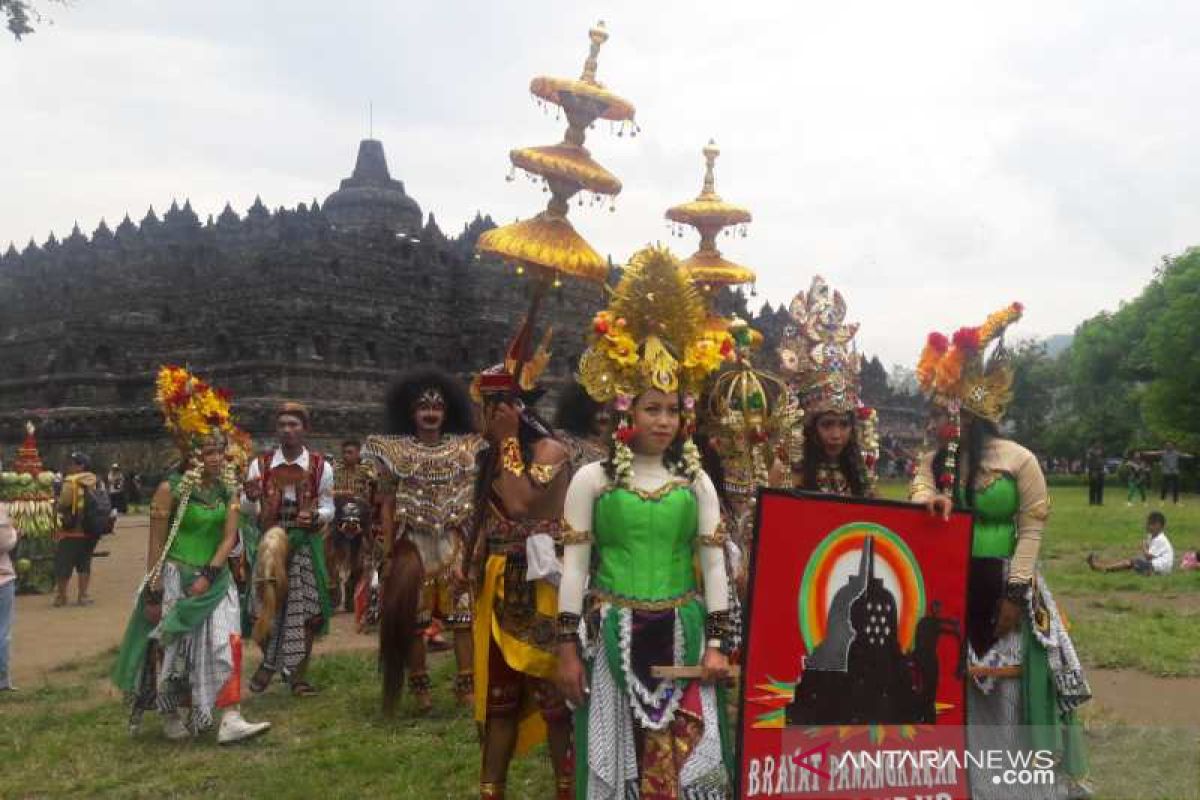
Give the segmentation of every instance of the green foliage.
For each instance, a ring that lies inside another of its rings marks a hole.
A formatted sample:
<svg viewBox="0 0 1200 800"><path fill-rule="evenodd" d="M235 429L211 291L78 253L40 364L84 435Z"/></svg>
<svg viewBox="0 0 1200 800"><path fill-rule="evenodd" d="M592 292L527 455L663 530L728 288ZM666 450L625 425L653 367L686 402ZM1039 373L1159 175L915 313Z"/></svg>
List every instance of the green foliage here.
<svg viewBox="0 0 1200 800"><path fill-rule="evenodd" d="M1164 266L1160 280L1163 297L1154 325L1147 331L1146 344L1156 375L1145 392L1143 409L1151 428L1163 438L1175 439L1185 450L1194 451L1200 448L1200 248L1194 248L1182 256L1169 260Z"/></svg>
<svg viewBox="0 0 1200 800"><path fill-rule="evenodd" d="M1200 249L1192 249L1180 256L1165 258L1142 293L1113 312L1103 312L1079 325L1070 348L1055 359L1048 356L1040 345L1026 344L1015 351L1016 394L1010 414L1017 438L1043 455L1079 457L1090 441L1101 440L1108 455L1118 455L1132 447L1157 447L1171 438L1185 451L1200 451Z"/></svg>

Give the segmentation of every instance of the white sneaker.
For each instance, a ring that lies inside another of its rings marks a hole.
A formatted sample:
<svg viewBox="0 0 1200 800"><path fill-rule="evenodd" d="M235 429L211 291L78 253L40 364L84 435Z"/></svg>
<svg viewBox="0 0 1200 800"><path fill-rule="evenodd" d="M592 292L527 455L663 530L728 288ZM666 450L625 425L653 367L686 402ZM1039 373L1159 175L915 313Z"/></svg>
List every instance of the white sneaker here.
<svg viewBox="0 0 1200 800"><path fill-rule="evenodd" d="M168 714L164 717L163 728L166 738L173 741L180 741L191 737L191 732L183 722L178 712Z"/></svg>
<svg viewBox="0 0 1200 800"><path fill-rule="evenodd" d="M251 723L246 721L238 710L232 710L225 713L222 717L218 734L218 744L229 744L251 738L265 732L271 727L271 723L267 722Z"/></svg>

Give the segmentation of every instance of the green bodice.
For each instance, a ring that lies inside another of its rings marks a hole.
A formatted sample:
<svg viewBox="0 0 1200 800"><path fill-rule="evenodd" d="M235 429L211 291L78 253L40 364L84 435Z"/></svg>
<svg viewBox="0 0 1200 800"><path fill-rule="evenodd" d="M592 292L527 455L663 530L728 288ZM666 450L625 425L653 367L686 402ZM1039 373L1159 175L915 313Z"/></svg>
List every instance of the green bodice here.
<svg viewBox="0 0 1200 800"><path fill-rule="evenodd" d="M168 553L168 558L189 565L199 567L209 564L217 551L223 538L227 507L224 491L204 491L198 488L193 491L186 509L176 537ZM178 480L171 480L172 494L178 503Z"/></svg>
<svg viewBox="0 0 1200 800"><path fill-rule="evenodd" d="M1016 540L1015 517L1020 507L1020 498L1016 481L1008 475L1001 475L983 490L978 490L975 495L974 541L971 555L975 557L1008 558L1012 555Z"/></svg>
<svg viewBox="0 0 1200 800"><path fill-rule="evenodd" d="M692 556L698 529L698 503L690 487L678 485L659 496L646 496L621 488L611 489L595 502L593 533L598 564L595 576L595 586L606 593L644 600L662 600L678 597L697 588Z"/></svg>

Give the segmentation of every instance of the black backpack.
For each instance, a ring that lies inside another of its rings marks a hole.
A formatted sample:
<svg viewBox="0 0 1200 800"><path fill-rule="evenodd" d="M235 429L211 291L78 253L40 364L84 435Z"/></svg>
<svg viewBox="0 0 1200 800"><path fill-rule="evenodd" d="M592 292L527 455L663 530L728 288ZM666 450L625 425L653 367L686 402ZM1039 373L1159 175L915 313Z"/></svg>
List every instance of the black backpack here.
<svg viewBox="0 0 1200 800"><path fill-rule="evenodd" d="M80 518L80 524L82 532L91 536L102 536L112 533L113 525L111 501L107 491L97 485L85 490L84 498Z"/></svg>

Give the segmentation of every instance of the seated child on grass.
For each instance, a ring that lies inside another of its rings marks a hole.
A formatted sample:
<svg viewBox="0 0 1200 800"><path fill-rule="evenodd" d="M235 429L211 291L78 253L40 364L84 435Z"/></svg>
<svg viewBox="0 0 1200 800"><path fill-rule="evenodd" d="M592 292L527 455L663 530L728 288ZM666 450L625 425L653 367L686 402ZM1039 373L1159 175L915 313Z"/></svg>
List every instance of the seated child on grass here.
<svg viewBox="0 0 1200 800"><path fill-rule="evenodd" d="M1088 554L1087 563L1093 570L1107 572L1132 570L1142 575L1168 575L1173 569L1174 551L1165 531L1166 525L1166 518L1161 512L1155 511L1148 514L1142 556L1136 558L1104 563L1098 560L1095 553Z"/></svg>

